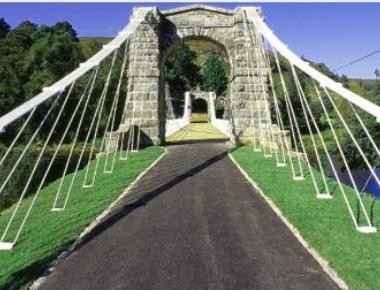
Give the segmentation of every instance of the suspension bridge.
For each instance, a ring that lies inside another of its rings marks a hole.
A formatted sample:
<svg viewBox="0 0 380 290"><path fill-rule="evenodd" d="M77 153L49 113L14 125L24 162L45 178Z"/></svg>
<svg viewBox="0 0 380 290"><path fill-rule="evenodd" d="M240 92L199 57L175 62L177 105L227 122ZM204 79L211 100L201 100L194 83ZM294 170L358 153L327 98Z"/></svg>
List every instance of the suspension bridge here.
<svg viewBox="0 0 380 290"><path fill-rule="evenodd" d="M373 206L368 206L366 196L356 178L341 143L340 134L344 129L369 174L367 181L374 181L380 186L375 164L368 150L380 157L380 151L362 116L380 120L380 107L326 76L291 51L273 32L266 23L260 9L256 7L243 7L232 10L197 5L161 11L153 7L136 8L127 26L97 53L64 78L46 88L39 94L0 118L0 133L6 134L13 130L14 134L0 160L0 166L8 170L0 182L0 196L16 182L23 182L18 201L3 214L1 220L0 254L19 251L18 244L28 244L28 225L45 189L52 180L56 182L49 206L49 219L67 213L76 194L86 195L86 190L102 187L101 178L106 175L111 182L117 168L123 161L127 172L129 162L148 145L163 145L198 129L207 136L199 139L219 139L224 142L169 146L163 158L144 175L81 242L73 254L59 264L43 285L42 289L226 289L337 289L343 285L336 282L297 240L228 158L228 152L237 145L248 144L252 154L261 154L265 160L272 160L273 169L290 169L289 181L303 184L307 178L312 185L306 195L312 195L323 204L336 199L329 179L334 179L346 213L341 219L348 222L358 235L377 235L377 228L373 221ZM169 113L168 96L163 88L164 72L162 66L171 48L188 37L205 37L224 46L231 66L228 101L224 103L225 115L220 119L215 112L217 97L213 92L202 92L208 113L205 126L195 126L191 119L191 92L185 94L183 115L178 118ZM338 100L345 103L361 128L369 146L363 148L336 104ZM328 146L315 114L323 115L333 140L333 147ZM315 106L311 106L300 80L301 74L311 80ZM20 178L20 168L30 151L36 155L26 175ZM284 77L283 61L293 76L290 80ZM285 110L281 110L276 86L280 88ZM75 96L75 109L67 112L67 106ZM69 151L62 164L60 153L64 147ZM305 132L301 132L300 117L306 122ZM349 185L342 180L342 169L346 173ZM311 149L306 148L305 135L310 139ZM337 120L331 121L330 110L336 114ZM17 158L11 157L16 147L19 151ZM58 176L55 169L59 161L61 165ZM26 141L22 137L27 133L33 132ZM289 82L297 89L290 93Z"/></svg>

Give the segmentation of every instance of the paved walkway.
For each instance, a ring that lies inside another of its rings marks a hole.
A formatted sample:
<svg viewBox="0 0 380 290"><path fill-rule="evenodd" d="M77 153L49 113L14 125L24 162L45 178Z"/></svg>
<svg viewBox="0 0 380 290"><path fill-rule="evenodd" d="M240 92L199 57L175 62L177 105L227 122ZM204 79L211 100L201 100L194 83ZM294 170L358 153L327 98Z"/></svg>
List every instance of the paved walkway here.
<svg viewBox="0 0 380 290"><path fill-rule="evenodd" d="M168 290L261 289L270 290L275 289L324 290L337 288L319 266L247 182L226 155L226 147L222 144L208 144L204 143L182 146L170 146L168 155L144 177L131 193L74 253L58 265L42 288L50 290L88 290L122 289L137 290L153 289Z"/></svg>

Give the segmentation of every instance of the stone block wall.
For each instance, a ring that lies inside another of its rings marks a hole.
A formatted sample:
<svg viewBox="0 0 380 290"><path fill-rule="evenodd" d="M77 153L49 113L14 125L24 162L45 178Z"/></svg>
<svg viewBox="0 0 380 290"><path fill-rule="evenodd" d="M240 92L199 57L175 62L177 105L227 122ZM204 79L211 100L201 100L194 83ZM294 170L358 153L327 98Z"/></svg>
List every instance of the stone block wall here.
<svg viewBox="0 0 380 290"><path fill-rule="evenodd" d="M231 50L233 80L231 86L230 98L234 133L238 142L246 143L246 140L252 138L253 132L259 132L265 130L253 130L260 125L263 127L269 126L271 122L268 113L269 108L268 95L268 86L267 81L269 69L263 60L260 45L255 37L255 27L251 24L246 23L243 10L239 9L235 12L233 32L233 46ZM256 136L262 139L266 136Z"/></svg>
<svg viewBox="0 0 380 290"><path fill-rule="evenodd" d="M159 91L160 93L160 44L159 29L160 17L157 11L152 10L146 17L142 23L138 26L137 30L129 41L127 78L128 76L127 99L125 110L124 119L118 131L128 131L133 126L138 126L144 135L148 136L151 142L158 145L160 142L159 124L161 118L160 113Z"/></svg>
<svg viewBox="0 0 380 290"><path fill-rule="evenodd" d="M133 125L141 124L142 131L155 143L163 142L165 137L165 122L167 117L166 108L163 71L164 56L176 42L187 37L205 37L218 43L225 47L231 67L230 84L231 89L227 97L230 111L226 116L232 116L231 120L236 141L247 139L254 132L253 127L257 127L259 123L269 125L271 121L266 110L269 108L267 77L269 70L260 56L258 43L256 39L251 47L247 45L252 42L248 34L243 9L228 10L197 5L195 6L163 11L153 10L149 13L132 38L129 44L128 85L127 97L129 101L125 109L126 111L125 117L119 130L126 131ZM254 30L253 23L249 28ZM247 55L248 48L251 53Z"/></svg>

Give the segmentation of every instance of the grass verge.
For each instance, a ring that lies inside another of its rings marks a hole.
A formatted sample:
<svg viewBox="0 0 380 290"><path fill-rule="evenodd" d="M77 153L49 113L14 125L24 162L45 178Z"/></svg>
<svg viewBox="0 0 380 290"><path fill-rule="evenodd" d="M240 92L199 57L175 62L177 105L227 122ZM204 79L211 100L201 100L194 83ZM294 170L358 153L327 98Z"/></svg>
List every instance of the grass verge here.
<svg viewBox="0 0 380 290"><path fill-rule="evenodd" d="M85 169L79 171L66 210L61 212L54 212L50 211L60 181L54 181L42 190L29 219L16 246L12 251L0 252L0 289L16 289L39 276L46 266L51 261L74 241L88 224L111 204L136 177L163 153L163 149L159 147L149 147L137 153L131 153L126 161L116 160L115 167L113 174L103 174L105 158L100 156L97 176L95 186L91 188L81 188L85 173ZM33 196L23 201L9 234L9 239L13 238ZM2 233L14 207L12 207L0 213L0 232ZM66 175L63 189L67 188L72 175ZM96 162L92 161L90 165L89 176L94 172Z"/></svg>
<svg viewBox="0 0 380 290"><path fill-rule="evenodd" d="M275 167L275 158L264 158L262 153L253 152L252 148L246 147L240 147L232 153L233 157L270 199L280 208L284 215L299 231L303 237L330 265L348 285L350 289L371 290L380 289L380 278L378 274L380 267L380 233L367 235L358 233L355 229L342 196L334 180L329 180L330 188L334 189L333 193L334 197L332 200L317 200L310 176L306 176L305 181L293 181L289 165L281 168ZM346 187L351 204L355 205L354 193L350 188ZM374 223L379 224L378 216ZM367 207L370 200L365 200Z"/></svg>

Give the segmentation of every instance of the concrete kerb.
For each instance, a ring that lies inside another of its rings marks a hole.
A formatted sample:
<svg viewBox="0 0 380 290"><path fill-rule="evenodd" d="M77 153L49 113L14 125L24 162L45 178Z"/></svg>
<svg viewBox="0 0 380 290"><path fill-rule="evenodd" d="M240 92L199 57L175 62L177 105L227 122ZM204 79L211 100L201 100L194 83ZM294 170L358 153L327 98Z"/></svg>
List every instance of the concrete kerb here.
<svg viewBox="0 0 380 290"><path fill-rule="evenodd" d="M29 288L31 290L37 290L46 280L50 274L54 271L57 264L70 255L81 242L94 228L100 224L103 220L117 205L122 199L128 195L133 187L152 169L167 155L168 151L165 147L164 152L148 167L144 171L139 174L135 180L128 185L128 186L116 200L111 203L109 207L104 210L101 214L96 217L94 221L87 226L82 232L73 244L68 249L64 251L52 262L50 264L45 272L42 276L35 280Z"/></svg>
<svg viewBox="0 0 380 290"><path fill-rule="evenodd" d="M275 213L289 229L296 238L309 253L318 263L326 274L336 283L338 287L344 290L348 290L349 288L345 282L335 271L323 257L312 247L309 244L303 237L296 227L288 221L288 220L283 214L279 207L267 196L264 194L263 190L259 187L257 183L253 181L247 173L238 163L234 158L230 152L228 155L230 159L235 165L245 178L255 189L260 195L267 203Z"/></svg>

